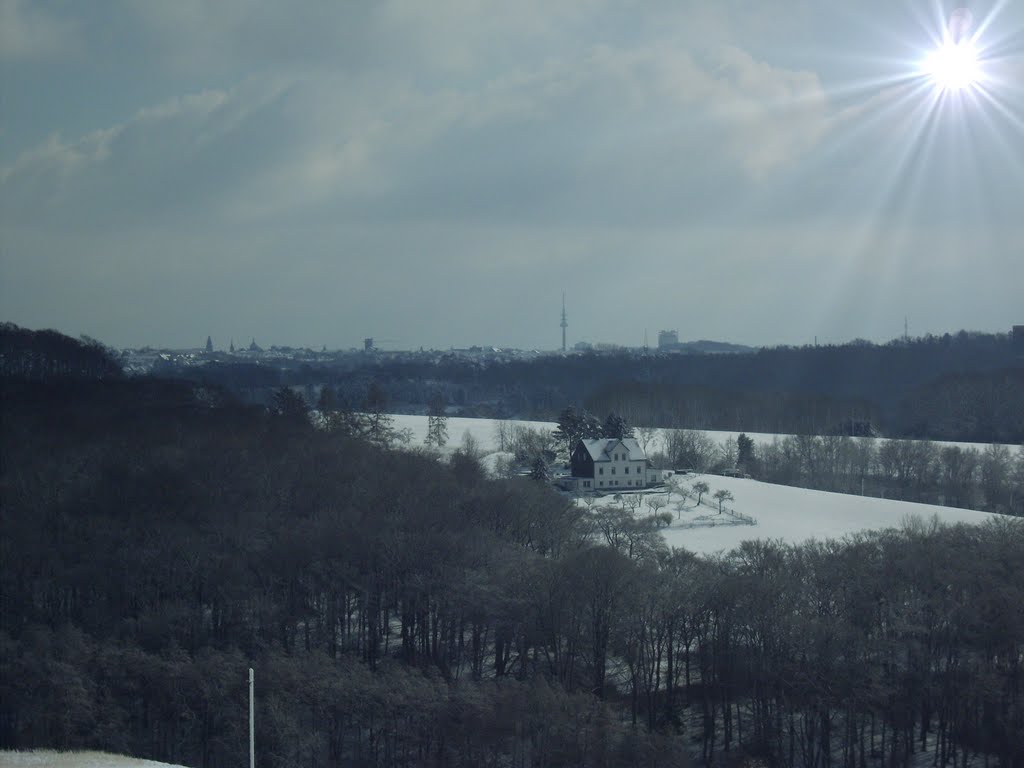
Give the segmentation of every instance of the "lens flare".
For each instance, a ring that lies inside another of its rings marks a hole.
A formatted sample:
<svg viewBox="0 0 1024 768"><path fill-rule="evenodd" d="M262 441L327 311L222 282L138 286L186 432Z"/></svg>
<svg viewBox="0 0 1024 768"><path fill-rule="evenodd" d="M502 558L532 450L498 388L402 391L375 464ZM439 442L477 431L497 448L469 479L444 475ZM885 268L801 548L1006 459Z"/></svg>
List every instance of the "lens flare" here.
<svg viewBox="0 0 1024 768"><path fill-rule="evenodd" d="M968 42L955 43L947 42L928 56L923 63L923 70L942 91L960 91L970 88L979 82L982 74L976 49Z"/></svg>
<svg viewBox="0 0 1024 768"><path fill-rule="evenodd" d="M973 16L969 10L961 7L954 10L950 16L948 24L948 30L951 38L954 44L958 44L966 38L973 24Z"/></svg>

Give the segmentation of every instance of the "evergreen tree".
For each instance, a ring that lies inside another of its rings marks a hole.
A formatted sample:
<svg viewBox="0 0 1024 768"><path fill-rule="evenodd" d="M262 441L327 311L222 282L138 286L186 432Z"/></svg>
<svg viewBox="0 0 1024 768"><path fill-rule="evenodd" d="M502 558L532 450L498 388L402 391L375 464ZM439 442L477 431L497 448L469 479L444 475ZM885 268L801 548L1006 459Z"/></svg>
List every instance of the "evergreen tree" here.
<svg viewBox="0 0 1024 768"><path fill-rule="evenodd" d="M317 403L317 409L324 414L328 412L336 410L338 405L338 400L336 391L329 385L324 385L320 391Z"/></svg>
<svg viewBox="0 0 1024 768"><path fill-rule="evenodd" d="M381 446L389 445L396 435L393 425L393 418L385 412L387 404L387 396L383 389L375 380L369 387L364 405L365 417L365 429L364 436L371 442Z"/></svg>
<svg viewBox="0 0 1024 768"><path fill-rule="evenodd" d="M634 437L632 428L627 423L624 418L612 411L608 415L603 425L601 436L605 438L625 439Z"/></svg>
<svg viewBox="0 0 1024 768"><path fill-rule="evenodd" d="M439 448L444 446L448 440L447 421L444 398L439 391L431 397L428 414L428 426L425 444Z"/></svg>
<svg viewBox="0 0 1024 768"><path fill-rule="evenodd" d="M273 394L271 409L274 413L288 420L298 422L308 422L309 416L309 407L303 396L288 387L282 387Z"/></svg>
<svg viewBox="0 0 1024 768"><path fill-rule="evenodd" d="M754 441L743 432L737 438L737 466L749 471L753 468L755 460L754 451Z"/></svg>
<svg viewBox="0 0 1024 768"><path fill-rule="evenodd" d="M558 427L553 433L554 438L565 445L566 453L570 454L578 441L582 439L593 439L601 436L601 427L599 421L591 414L585 410L579 412L574 406L569 406L561 412L557 421Z"/></svg>
<svg viewBox="0 0 1024 768"><path fill-rule="evenodd" d="M580 415L573 406L569 406L562 411L557 420L558 427L553 432L553 437L558 441L564 443L567 453L571 453L572 449L579 438Z"/></svg>
<svg viewBox="0 0 1024 768"><path fill-rule="evenodd" d="M209 335L206 341L205 349L207 353L211 353L214 351L212 339Z"/></svg>
<svg viewBox="0 0 1024 768"><path fill-rule="evenodd" d="M548 467L546 461L541 457L537 457L532 464L530 474L530 478L538 482L547 482L549 479Z"/></svg>

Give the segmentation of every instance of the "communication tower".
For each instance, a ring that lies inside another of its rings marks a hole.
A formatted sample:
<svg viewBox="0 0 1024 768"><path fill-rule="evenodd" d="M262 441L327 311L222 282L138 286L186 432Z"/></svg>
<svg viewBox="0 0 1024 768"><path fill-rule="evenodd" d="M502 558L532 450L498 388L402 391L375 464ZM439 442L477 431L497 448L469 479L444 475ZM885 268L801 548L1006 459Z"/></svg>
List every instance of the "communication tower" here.
<svg viewBox="0 0 1024 768"><path fill-rule="evenodd" d="M565 304L565 294L563 290L561 321L560 325L562 333L562 351L566 352L566 332L568 325Z"/></svg>

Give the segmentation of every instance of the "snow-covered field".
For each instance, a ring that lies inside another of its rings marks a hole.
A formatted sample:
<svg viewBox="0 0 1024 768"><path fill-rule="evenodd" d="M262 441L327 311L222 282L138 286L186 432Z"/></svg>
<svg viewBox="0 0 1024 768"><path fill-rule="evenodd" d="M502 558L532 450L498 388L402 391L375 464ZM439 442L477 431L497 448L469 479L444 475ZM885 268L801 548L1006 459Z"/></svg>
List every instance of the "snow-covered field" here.
<svg viewBox="0 0 1024 768"><path fill-rule="evenodd" d="M452 451L460 447L464 440L464 436L468 433L478 449L485 454L496 452L500 447L498 432L499 421L490 419L449 417L447 421L448 442L445 451ZM427 434L428 417L424 415L394 415L394 429L401 431L407 430L411 437L410 445L423 445ZM551 422L529 421L509 421L505 424L549 431L554 430L558 425Z"/></svg>
<svg viewBox="0 0 1024 768"><path fill-rule="evenodd" d="M734 512L721 514L707 505L696 506L694 494L680 505L680 494L673 494L670 503L660 511L672 513L673 523L662 531L668 545L706 554L729 550L750 539L779 539L789 543L836 538L862 531L899 527L908 519L914 517L930 520L934 516L946 524L966 523L977 524L1000 516L977 511L884 499L826 492L714 475L678 476L685 490L699 480L706 482L710 488L703 501L713 503L712 494L719 490L730 491L734 500L726 502L725 509ZM467 432L484 455L484 465L492 470L498 445L497 422L489 419L448 418L449 450L455 450ZM410 430L413 444L422 444L427 433L427 416L396 415L395 428ZM668 493L661 491L644 492L637 514L648 514L652 511L645 500L653 498L667 499ZM508 424L550 430L556 427L555 423L513 421ZM740 433L736 432L705 432L717 444ZM749 433L754 442L770 442L780 436ZM596 501L596 506L619 505L613 496L605 496ZM656 451L660 433L652 441L651 449Z"/></svg>
<svg viewBox="0 0 1024 768"><path fill-rule="evenodd" d="M163 763L98 752L60 752L49 750L25 751L27 752L0 751L0 768L183 768Z"/></svg>
<svg viewBox="0 0 1024 768"><path fill-rule="evenodd" d="M735 499L726 505L737 512L754 518L756 524L718 525L688 528L676 522L662 532L668 545L706 554L731 549L748 539L780 539L791 544L810 540L836 539L856 532L900 527L908 518L915 517L930 520L934 516L946 524L966 523L978 524L1000 516L978 511L820 491L765 483L753 480L706 475L696 476L685 477L684 486L700 480L708 484L712 493L719 489L729 491ZM704 507L701 514L717 517L714 511ZM675 517L674 507L666 507ZM694 505L691 498L686 506Z"/></svg>

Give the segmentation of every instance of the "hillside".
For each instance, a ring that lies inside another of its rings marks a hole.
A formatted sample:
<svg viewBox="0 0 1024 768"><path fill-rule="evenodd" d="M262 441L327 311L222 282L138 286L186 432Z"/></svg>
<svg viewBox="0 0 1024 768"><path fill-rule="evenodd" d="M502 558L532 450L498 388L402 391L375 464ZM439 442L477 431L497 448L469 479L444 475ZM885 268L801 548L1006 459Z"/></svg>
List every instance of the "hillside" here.
<svg viewBox="0 0 1024 768"><path fill-rule="evenodd" d="M955 507L995 513L1021 515L1024 511L1024 453L1017 446L849 437L818 437L749 433L753 452L747 472L775 488L786 486L834 492L808 503L799 493L781 503L799 507L827 505L830 510L846 510L850 494L884 500L896 499L921 505L922 509L897 506L882 514L870 506L871 525L908 513L956 517ZM737 465L738 432L657 430L637 430L637 436L651 457L661 454L658 466L704 472ZM499 465L497 450L510 450L518 434L532 432L538 437L548 437L557 425L550 422L524 422L455 418L448 419L449 442L443 450L452 452L469 438L491 472ZM395 426L409 436L409 445L423 445L428 420L421 416L395 416ZM775 492L755 503L777 508ZM852 513L835 512L843 525ZM758 515L757 509L743 509L743 513ZM890 501L877 508L889 509Z"/></svg>
<svg viewBox="0 0 1024 768"><path fill-rule="evenodd" d="M668 545L703 554L732 550L746 540L776 540L796 545L809 540L837 539L860 532L900 527L914 516L928 522L934 518L945 524L979 524L1001 517L989 513L931 505L834 493L765 483L754 480L705 475L685 477L686 485L702 480L709 485L712 493L720 489L729 491L735 497L725 505L733 511L755 519L754 526L741 522L721 524L721 519L731 520L728 512L718 516L714 510L704 506L697 508L704 520L695 525L691 519L675 522L662 532ZM691 497L684 506L691 509L696 504ZM665 509L676 514L674 505Z"/></svg>
<svg viewBox="0 0 1024 768"><path fill-rule="evenodd" d="M1004 766L1020 763L1021 669L1024 521L1001 518L976 526L913 525L824 546L748 541L752 537L800 539L901 522L910 506L743 482L685 476L691 500L700 479L735 496L720 514L666 492L573 502L539 481L489 478L461 452L442 463L427 451L395 450L334 428L318 429L282 395L272 410L215 401L207 390L122 379L5 390L0 435L0 592L5 624L0 636L0 748L86 750L144 755L174 764L219 768L245 761L247 670L256 669L257 748L264 768L350 764L397 768L436 765L527 764L597 766L684 765L689 753L709 764L754 747L772 765L823 765L789 756L790 735L803 739L825 718L836 723L833 739L808 746L838 765L843 753L869 768L899 764L893 744L919 744L919 725L877 713L952 712L956 718L921 725L942 748L984 755ZM450 450L466 431L483 446L550 453L550 428L452 421ZM901 650L927 647L958 664L948 669ZM722 558L703 558L685 549L710 552L745 543ZM103 768L119 758L102 757L66 768ZM887 736L866 736L873 717ZM717 727L734 716L734 732Z"/></svg>

